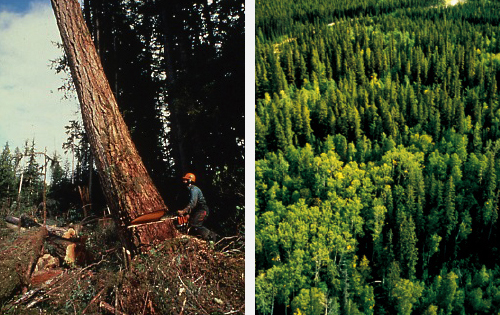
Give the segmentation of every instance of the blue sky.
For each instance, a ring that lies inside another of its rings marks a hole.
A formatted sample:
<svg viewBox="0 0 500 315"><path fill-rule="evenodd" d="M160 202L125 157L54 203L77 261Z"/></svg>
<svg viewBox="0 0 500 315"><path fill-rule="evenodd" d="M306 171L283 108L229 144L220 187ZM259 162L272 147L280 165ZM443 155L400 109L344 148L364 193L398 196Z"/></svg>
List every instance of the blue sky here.
<svg viewBox="0 0 500 315"><path fill-rule="evenodd" d="M25 12L29 9L31 1L32 2L50 3L50 0L1 0L0 3L0 11L18 12L19 13Z"/></svg>
<svg viewBox="0 0 500 315"><path fill-rule="evenodd" d="M50 69L50 61L62 56L62 52L52 43L61 41L52 10L50 0L0 0L0 149L8 142L12 151L17 147L22 148L25 141L34 139L37 150L42 151L46 148L50 154L55 151L63 155L62 144L67 139L64 126L68 124L69 120L79 120L77 99L62 100L64 94L57 89L62 85L65 75L56 75L54 70Z"/></svg>

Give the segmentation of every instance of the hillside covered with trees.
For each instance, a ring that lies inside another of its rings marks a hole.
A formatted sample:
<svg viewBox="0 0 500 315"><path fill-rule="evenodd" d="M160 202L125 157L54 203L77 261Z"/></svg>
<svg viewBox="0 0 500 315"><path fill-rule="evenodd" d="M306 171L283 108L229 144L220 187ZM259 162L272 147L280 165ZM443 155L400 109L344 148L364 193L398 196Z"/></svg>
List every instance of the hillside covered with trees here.
<svg viewBox="0 0 500 315"><path fill-rule="evenodd" d="M387 1L281 1L259 0L256 5L256 126L256 308L259 314L490 314L500 312L500 282L498 213L500 190L500 112L499 101L500 61L500 1L471 0L449 7L440 1L391 0Z"/></svg>

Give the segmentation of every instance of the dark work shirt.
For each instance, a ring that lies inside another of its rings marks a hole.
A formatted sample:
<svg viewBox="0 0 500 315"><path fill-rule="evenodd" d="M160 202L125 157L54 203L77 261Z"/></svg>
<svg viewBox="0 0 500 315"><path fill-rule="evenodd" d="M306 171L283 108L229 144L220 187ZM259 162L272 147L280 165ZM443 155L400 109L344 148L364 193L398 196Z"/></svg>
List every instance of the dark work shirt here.
<svg viewBox="0 0 500 315"><path fill-rule="evenodd" d="M203 210L208 211L208 208L204 197L201 191L198 187L194 185L190 185L188 188L189 192L189 202L185 209L187 213L191 213L194 211L198 211Z"/></svg>

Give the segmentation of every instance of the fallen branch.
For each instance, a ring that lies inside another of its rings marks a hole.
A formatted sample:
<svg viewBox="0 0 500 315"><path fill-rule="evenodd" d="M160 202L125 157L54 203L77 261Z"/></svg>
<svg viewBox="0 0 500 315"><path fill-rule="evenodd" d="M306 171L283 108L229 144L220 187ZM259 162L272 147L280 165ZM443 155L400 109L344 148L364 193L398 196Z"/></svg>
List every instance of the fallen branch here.
<svg viewBox="0 0 500 315"><path fill-rule="evenodd" d="M79 271L80 273L94 266L96 266L104 262L110 262L108 261L103 258L98 262L94 263L93 263L83 268Z"/></svg>
<svg viewBox="0 0 500 315"><path fill-rule="evenodd" d="M241 240L241 236L234 236L232 237L225 237L218 241L214 246L218 245L221 242L225 240L228 240L236 238L236 240L230 242L219 251L225 253L225 250L231 247L231 245L237 244L235 243L240 240ZM238 248L238 249L244 246L245 245L243 245Z"/></svg>
<svg viewBox="0 0 500 315"><path fill-rule="evenodd" d="M242 251L238 249L232 249L228 250L222 253L226 254L237 253L241 253Z"/></svg>
<svg viewBox="0 0 500 315"><path fill-rule="evenodd" d="M241 312L245 305L244 303L241 308L237 310L231 311L225 313L223 314L227 314L240 313Z"/></svg>
<svg viewBox="0 0 500 315"><path fill-rule="evenodd" d="M38 288L30 290L21 297L13 303L15 305L19 304L23 304L41 291L42 291L42 288Z"/></svg>
<svg viewBox="0 0 500 315"><path fill-rule="evenodd" d="M238 239L242 237L240 236L233 236L231 237L224 237L219 240L219 241L214 244L214 246L218 245L221 242L225 240L229 240L231 239L238 238Z"/></svg>
<svg viewBox="0 0 500 315"><path fill-rule="evenodd" d="M183 304L182 303L182 308L179 314L183 314L184 309L187 299L188 298L185 298Z"/></svg>
<svg viewBox="0 0 500 315"><path fill-rule="evenodd" d="M108 311L114 314L121 315L127 315L127 314L122 312L118 310L114 307L107 303L103 301L100 302L100 307L103 308Z"/></svg>
<svg viewBox="0 0 500 315"><path fill-rule="evenodd" d="M149 296L149 290L146 295L145 301L143 309L142 314L143 315L145 314L145 311L147 304Z"/></svg>
<svg viewBox="0 0 500 315"><path fill-rule="evenodd" d="M182 280L179 274L178 277L183 286L187 289L185 290L190 293L194 298L194 300L198 306L205 314L209 314L199 303L196 296L190 289Z"/></svg>
<svg viewBox="0 0 500 315"><path fill-rule="evenodd" d="M30 291L25 294L20 298L13 303L12 305L20 304L24 304L33 299L32 301L27 304L27 308L31 308L32 307L38 303L47 299L49 294L49 293L53 291L53 289L48 292L45 292L45 289L49 288L51 286L55 283L56 283L59 278L62 277L62 273L56 277L45 282L42 287L30 290Z"/></svg>
<svg viewBox="0 0 500 315"><path fill-rule="evenodd" d="M32 302L30 302L27 306L27 308L31 308L37 304L38 303L42 301L47 299L44 295L36 297Z"/></svg>
<svg viewBox="0 0 500 315"><path fill-rule="evenodd" d="M82 313L82 315L86 313L87 309L99 298L104 291L105 291L106 287L104 288L93 298L82 312L81 315Z"/></svg>
<svg viewBox="0 0 500 315"><path fill-rule="evenodd" d="M106 262L106 260L103 260L102 258L102 260L96 263L94 263L86 267L81 269L72 276L74 277L70 277L59 286L55 288L53 288L44 295L49 295L53 292L61 288L67 283L71 280L72 280L76 279L74 278L75 274L77 276L83 272L84 271L96 265L98 265L103 262Z"/></svg>

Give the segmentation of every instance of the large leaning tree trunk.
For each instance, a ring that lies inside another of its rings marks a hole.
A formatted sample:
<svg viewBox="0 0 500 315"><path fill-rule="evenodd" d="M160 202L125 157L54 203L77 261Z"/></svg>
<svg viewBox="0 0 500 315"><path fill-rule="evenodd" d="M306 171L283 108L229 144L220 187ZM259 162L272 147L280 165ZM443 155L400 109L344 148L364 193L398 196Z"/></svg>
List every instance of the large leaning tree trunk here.
<svg viewBox="0 0 500 315"><path fill-rule="evenodd" d="M71 72L76 88L81 107L82 116L106 199L122 236L128 247L150 244L157 240L161 240L175 237L177 233L171 220L166 220L162 223L147 225L134 229L133 233L125 227L135 218L142 214L156 210L166 209L164 202L152 181L132 141L127 127L124 122L118 107L117 102L106 77L96 50L88 29L84 20L80 6L77 0L51 0L66 54L69 60Z"/></svg>

